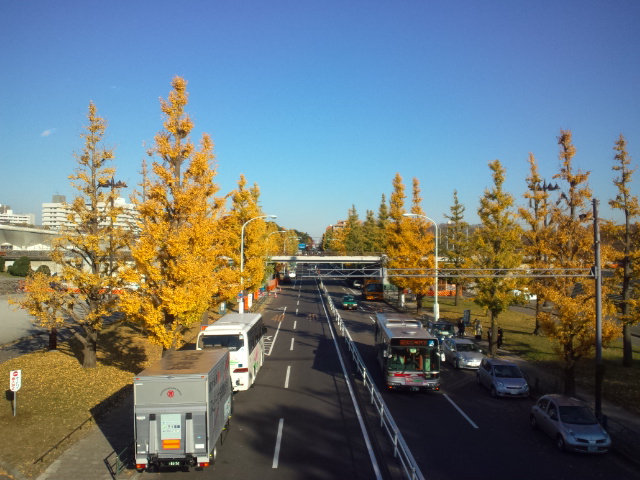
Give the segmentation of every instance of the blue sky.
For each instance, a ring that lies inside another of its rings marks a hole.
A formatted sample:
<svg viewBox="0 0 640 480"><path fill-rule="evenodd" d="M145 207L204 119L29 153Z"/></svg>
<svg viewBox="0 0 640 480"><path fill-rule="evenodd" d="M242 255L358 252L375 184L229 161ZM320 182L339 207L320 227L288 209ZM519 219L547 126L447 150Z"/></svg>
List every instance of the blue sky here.
<svg viewBox="0 0 640 480"><path fill-rule="evenodd" d="M260 186L264 213L278 215L278 224L319 236L354 204L363 220L367 209L377 212L383 192L389 199L395 172L402 174L409 196L413 176L420 180L425 213L438 222L449 212L454 188L466 209L466 220L475 224L479 199L491 182L488 162L498 158L507 169L506 188L522 203L529 151L536 156L542 176L550 180L559 168L557 137L561 129L571 129L577 151L575 166L592 172L590 182L604 217L615 218L606 203L614 195L613 146L619 135L624 134L635 166L640 155L640 3L636 0L519 1L355 0L205 0L13 1L0 2L0 164L2 168L1 202L19 213L41 214L41 204L56 194L75 195L67 178L75 167L74 152L80 152L89 101L108 122L106 145L115 148L117 177L133 188L140 180L141 161L163 123L158 98L167 98L174 74L189 81L190 104L187 108L195 123L192 139L197 142L202 132L210 133L216 145L217 181L223 194L234 188L241 173ZM638 172L631 193L640 194Z"/></svg>

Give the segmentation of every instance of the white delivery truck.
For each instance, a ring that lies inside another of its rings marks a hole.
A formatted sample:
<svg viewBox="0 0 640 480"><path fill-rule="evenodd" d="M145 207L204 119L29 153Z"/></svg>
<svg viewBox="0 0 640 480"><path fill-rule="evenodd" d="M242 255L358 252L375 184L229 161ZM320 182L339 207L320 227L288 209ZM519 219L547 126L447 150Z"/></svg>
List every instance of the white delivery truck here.
<svg viewBox="0 0 640 480"><path fill-rule="evenodd" d="M133 378L134 391L135 455L136 468L140 471L158 469L162 466L195 467L200 468L208 466L215 460L217 443L224 429L228 427L232 409L232 391L228 349L218 349L211 351L200 351L188 350L172 352Z"/></svg>

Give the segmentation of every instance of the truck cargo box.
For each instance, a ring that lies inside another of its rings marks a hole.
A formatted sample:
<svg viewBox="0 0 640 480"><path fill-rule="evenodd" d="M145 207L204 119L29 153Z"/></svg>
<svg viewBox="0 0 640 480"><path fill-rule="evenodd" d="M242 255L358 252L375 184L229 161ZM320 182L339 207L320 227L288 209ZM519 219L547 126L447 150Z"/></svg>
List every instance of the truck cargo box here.
<svg viewBox="0 0 640 480"><path fill-rule="evenodd" d="M213 351L174 351L136 376L133 381L134 394L135 442L136 467L141 470L163 466L206 467L215 460L217 441L228 424L232 409L232 392L228 349L220 349Z"/></svg>

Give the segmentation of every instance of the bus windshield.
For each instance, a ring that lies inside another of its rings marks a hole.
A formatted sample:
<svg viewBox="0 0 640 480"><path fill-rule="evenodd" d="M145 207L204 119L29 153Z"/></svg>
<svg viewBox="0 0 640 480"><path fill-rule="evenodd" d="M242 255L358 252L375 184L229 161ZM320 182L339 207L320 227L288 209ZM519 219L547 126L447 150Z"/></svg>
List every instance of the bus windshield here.
<svg viewBox="0 0 640 480"><path fill-rule="evenodd" d="M432 348L409 347L391 347L390 351L390 355L387 362L387 367L388 371L405 372L422 372L426 373L439 371L439 356L437 350Z"/></svg>
<svg viewBox="0 0 640 480"><path fill-rule="evenodd" d="M202 335L200 338L200 343L199 348L203 349L207 348L224 347L228 348L231 351L236 351L244 346L244 341L242 335L234 334L236 335Z"/></svg>

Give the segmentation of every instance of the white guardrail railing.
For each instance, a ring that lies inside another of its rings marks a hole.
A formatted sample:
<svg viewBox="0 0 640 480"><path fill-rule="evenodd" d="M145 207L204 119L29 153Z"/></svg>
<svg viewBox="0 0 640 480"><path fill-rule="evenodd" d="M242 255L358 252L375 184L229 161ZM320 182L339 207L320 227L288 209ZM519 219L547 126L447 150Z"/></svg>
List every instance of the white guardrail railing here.
<svg viewBox="0 0 640 480"><path fill-rule="evenodd" d="M370 394L370 401L379 415L380 421L380 426L390 439L394 449L393 453L394 457L398 459L407 478L414 480L425 480L416 462L402 436L386 405L373 381L370 377L363 361L355 345L347 328L322 281L320 281L320 286L329 307L329 311L337 325L341 335L345 340L348 349L356 366L358 373L361 375L364 386Z"/></svg>

